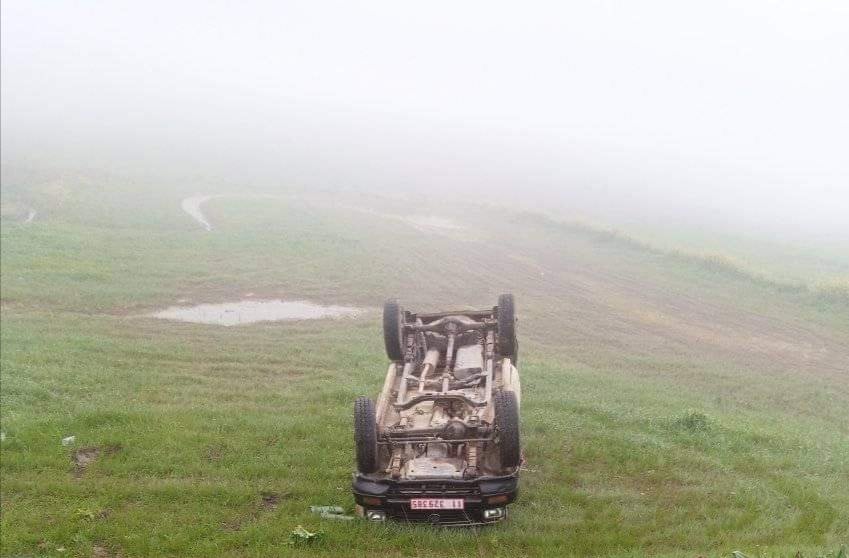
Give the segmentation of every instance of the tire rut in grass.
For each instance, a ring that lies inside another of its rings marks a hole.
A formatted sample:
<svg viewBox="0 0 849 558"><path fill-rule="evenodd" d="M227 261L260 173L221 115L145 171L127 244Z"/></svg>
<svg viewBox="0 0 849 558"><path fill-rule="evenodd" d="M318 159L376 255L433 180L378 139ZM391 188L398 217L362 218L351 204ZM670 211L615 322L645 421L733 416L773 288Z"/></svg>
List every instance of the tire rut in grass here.
<svg viewBox="0 0 849 558"><path fill-rule="evenodd" d="M71 457L73 465L73 476L78 479L82 477L89 466L96 461L103 455L109 456L115 454L123 449L120 444L110 444L102 448L97 446L89 446L78 449L72 452Z"/></svg>
<svg viewBox="0 0 849 558"><path fill-rule="evenodd" d="M258 520L261 514L275 511L279 506L282 500L288 496L289 492L280 493L268 490L264 490L259 493L260 498L256 505L251 508L247 513L242 513L236 516L221 522L221 529L228 532L234 532L241 531L245 525Z"/></svg>

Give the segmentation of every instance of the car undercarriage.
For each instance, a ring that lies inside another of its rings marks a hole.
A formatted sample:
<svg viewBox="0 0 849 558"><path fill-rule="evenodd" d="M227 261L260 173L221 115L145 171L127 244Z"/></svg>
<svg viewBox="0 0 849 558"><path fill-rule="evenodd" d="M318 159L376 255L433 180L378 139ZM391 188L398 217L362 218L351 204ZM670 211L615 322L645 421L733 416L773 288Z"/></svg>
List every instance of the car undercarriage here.
<svg viewBox="0 0 849 558"><path fill-rule="evenodd" d="M384 305L384 341L391 362L377 403L363 396L355 402L355 434L357 470L354 480L354 493L360 515L377 522L388 518L442 524L468 525L497 521L506 517L506 505L515 499L521 454L519 435L520 386L517 365L518 348L513 296L502 295L497 306L485 310L420 313L405 312L395 300Z"/></svg>

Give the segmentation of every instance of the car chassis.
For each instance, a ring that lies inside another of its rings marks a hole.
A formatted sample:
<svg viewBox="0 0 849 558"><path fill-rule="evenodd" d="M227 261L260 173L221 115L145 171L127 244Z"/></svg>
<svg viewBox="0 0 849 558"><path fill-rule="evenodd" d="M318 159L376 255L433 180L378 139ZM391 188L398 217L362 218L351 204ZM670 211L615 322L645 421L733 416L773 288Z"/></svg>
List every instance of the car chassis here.
<svg viewBox="0 0 849 558"><path fill-rule="evenodd" d="M377 404L363 396L355 402L355 435L357 470L352 484L358 514L372 521L396 520L444 525L477 525L497 522L507 516L507 505L516 500L521 453L519 434L520 387L517 360L516 320L512 295L501 295L497 306L485 310L420 313L405 312L393 299L384 304L384 339L390 363Z"/></svg>

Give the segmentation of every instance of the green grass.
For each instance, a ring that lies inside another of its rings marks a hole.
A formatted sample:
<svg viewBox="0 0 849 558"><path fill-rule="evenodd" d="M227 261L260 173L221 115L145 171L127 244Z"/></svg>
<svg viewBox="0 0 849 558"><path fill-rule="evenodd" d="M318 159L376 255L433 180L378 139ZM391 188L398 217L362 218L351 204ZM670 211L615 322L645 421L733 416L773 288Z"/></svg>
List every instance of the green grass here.
<svg viewBox="0 0 849 558"><path fill-rule="evenodd" d="M670 238L658 238L657 233L638 237L615 228L601 226L585 221L562 221L541 213L525 212L513 216L512 222L564 231L605 243L612 243L654 256L661 255L707 271L735 277L781 290L812 295L828 303L849 307L849 260L844 253L836 254L825 248L819 252L730 235L726 238L720 233L709 234L677 233ZM717 245L717 236L726 241L726 245ZM849 252L849 246L841 246L844 252Z"/></svg>
<svg viewBox="0 0 849 558"><path fill-rule="evenodd" d="M381 213L403 213L404 202L294 195L280 200L213 200L205 208L216 229L208 234L179 211L180 195L159 191L145 196L131 185L96 196L97 186L71 183L63 189L61 205L37 187L28 199L42 202L43 219L24 226L5 216L2 223L2 444L0 448L1 555L266 556L315 554L333 556L721 556L739 550L750 556L834 555L849 539L849 385L849 321L841 301L790 290L669 254L519 217L506 229L489 209L465 213L476 242L429 234L348 206L379 204ZM351 511L352 403L357 394L377 395L385 368L377 308L384 298L397 295L411 307L490 305L503 292L514 291L520 305L523 393L523 437L528 463L509 522L477 532L325 521L309 513L310 504L342 505ZM304 298L373 309L354 320L259 324L232 328L163 322L143 315L184 297L196 302L232 300L249 292L258 297ZM299 524L323 535L314 543L293 545L289 535ZM74 451L97 448L99 454L86 467L74 464ZM76 435L74 446L61 446L61 438Z"/></svg>

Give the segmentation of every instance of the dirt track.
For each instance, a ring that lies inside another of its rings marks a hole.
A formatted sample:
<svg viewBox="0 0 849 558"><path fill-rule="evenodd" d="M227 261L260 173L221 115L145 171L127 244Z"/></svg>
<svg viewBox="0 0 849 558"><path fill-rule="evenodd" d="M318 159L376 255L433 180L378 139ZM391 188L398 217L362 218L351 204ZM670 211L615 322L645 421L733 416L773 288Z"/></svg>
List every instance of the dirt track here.
<svg viewBox="0 0 849 558"><path fill-rule="evenodd" d="M682 280L682 264L659 255L571 238L553 237L547 241L524 241L521 235L502 234L494 243L508 258L509 266L482 251L467 248L456 262L466 261L486 275L497 274L524 300L533 299L530 309L551 308L525 318L522 329L547 344L575 348L604 346L626 349L628 353L689 359L708 359L742 367L767 376L805 376L849 380L849 327L841 328L817 320L815 311L789 296L745 280L721 275L701 277L696 270L693 280Z"/></svg>

